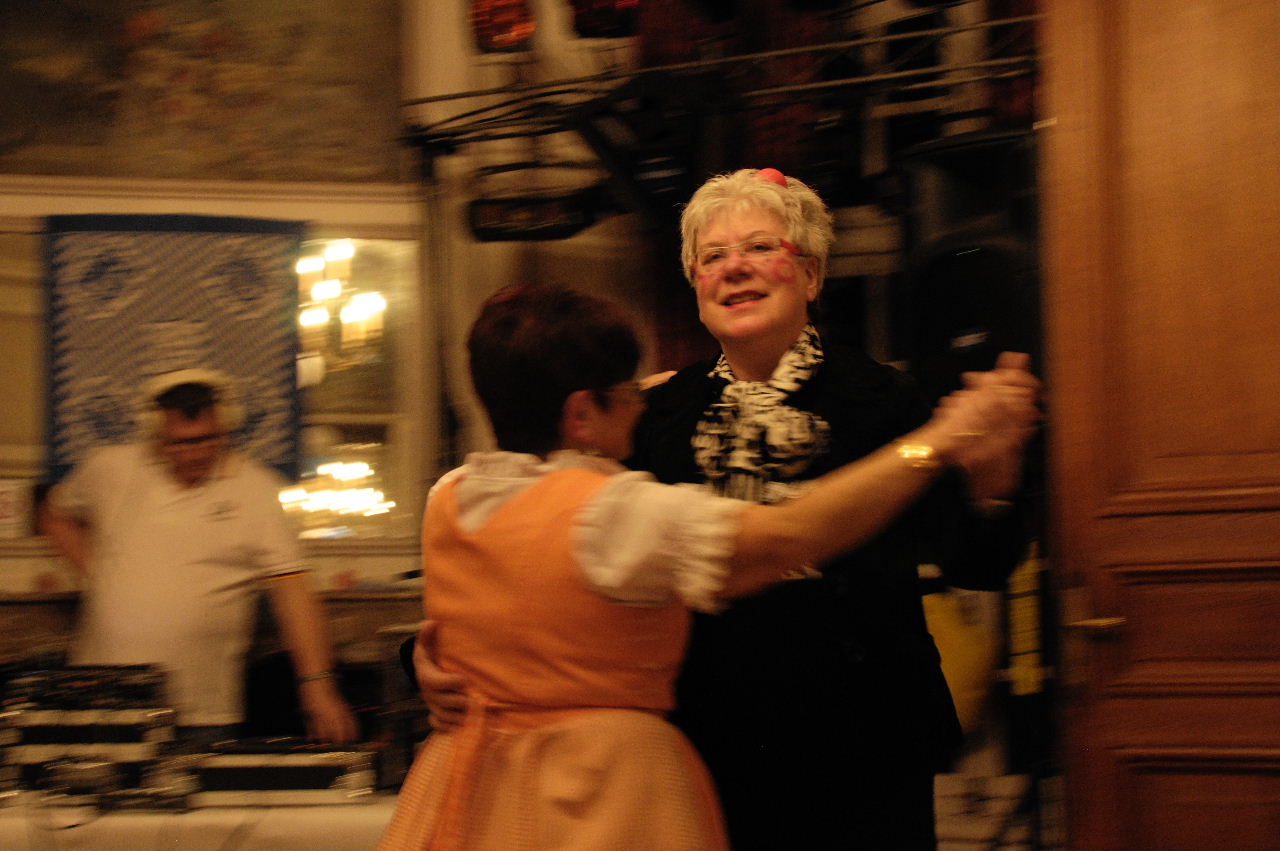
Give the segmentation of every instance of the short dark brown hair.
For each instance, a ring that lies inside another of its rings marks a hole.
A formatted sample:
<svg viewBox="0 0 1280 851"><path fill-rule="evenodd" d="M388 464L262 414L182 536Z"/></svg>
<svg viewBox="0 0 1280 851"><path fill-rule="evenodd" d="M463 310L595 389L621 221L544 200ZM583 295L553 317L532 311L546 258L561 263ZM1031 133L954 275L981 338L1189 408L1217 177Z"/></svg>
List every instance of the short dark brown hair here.
<svg viewBox="0 0 1280 851"><path fill-rule="evenodd" d="M640 347L629 319L617 304L564 287L520 284L504 288L486 300L470 332L467 342L473 386L487 412L501 450L544 454L560 446L563 403L576 390L600 391L634 377L640 358ZM603 395L596 395L604 405L608 403Z"/></svg>

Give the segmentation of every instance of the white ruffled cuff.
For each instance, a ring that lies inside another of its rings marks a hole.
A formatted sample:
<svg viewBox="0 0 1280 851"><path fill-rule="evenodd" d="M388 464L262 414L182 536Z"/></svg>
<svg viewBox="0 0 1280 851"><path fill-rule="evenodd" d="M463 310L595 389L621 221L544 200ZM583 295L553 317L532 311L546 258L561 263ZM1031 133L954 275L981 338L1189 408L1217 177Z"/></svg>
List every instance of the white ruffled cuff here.
<svg viewBox="0 0 1280 851"><path fill-rule="evenodd" d="M674 525L669 556L674 590L681 601L691 608L707 612L717 612L724 606L720 594L728 577L730 560L742 513L751 503L709 495L702 491L695 491L700 498L689 502L682 513L681 522Z"/></svg>
<svg viewBox="0 0 1280 851"><path fill-rule="evenodd" d="M667 486L656 483L646 474L628 473L617 476L585 506L576 519L577 553L586 579L598 592L615 601L635 605L665 605L676 601L701 611L717 611L721 606L719 596L728 575L728 563L742 512L751 503L719 497L693 486Z"/></svg>

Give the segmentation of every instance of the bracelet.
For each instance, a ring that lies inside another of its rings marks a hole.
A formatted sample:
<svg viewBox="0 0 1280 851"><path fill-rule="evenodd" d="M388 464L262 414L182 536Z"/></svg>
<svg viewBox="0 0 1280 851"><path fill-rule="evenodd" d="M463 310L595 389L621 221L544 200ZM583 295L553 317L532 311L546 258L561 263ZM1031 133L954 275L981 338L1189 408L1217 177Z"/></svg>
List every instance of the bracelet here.
<svg viewBox="0 0 1280 851"><path fill-rule="evenodd" d="M936 470L942 466L942 461L934 447L927 444L916 444L899 441L895 445L897 455L905 461L912 468L922 470Z"/></svg>
<svg viewBox="0 0 1280 851"><path fill-rule="evenodd" d="M980 516L987 519L995 519L1008 513L1013 507L1014 503L1010 500L990 498L985 498L972 501L973 510Z"/></svg>
<svg viewBox="0 0 1280 851"><path fill-rule="evenodd" d="M305 683L320 680L333 678L335 675L333 670L325 670L296 677L299 683Z"/></svg>

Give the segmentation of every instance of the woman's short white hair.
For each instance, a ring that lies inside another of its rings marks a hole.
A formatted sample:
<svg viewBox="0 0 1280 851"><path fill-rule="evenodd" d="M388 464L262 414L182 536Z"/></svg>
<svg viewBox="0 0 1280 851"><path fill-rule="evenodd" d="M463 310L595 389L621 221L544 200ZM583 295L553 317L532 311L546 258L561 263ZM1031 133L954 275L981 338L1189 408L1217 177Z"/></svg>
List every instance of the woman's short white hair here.
<svg viewBox="0 0 1280 851"><path fill-rule="evenodd" d="M692 283L694 279L694 266L700 232L712 218L728 210L759 209L776 215L783 221L786 231L784 235L798 246L804 255L817 258L819 283L825 279L828 257L834 238L833 216L821 198L806 184L794 177L785 177L786 187L760 176L760 169L743 169L709 178L693 195L684 208L681 217L681 260L685 276Z"/></svg>

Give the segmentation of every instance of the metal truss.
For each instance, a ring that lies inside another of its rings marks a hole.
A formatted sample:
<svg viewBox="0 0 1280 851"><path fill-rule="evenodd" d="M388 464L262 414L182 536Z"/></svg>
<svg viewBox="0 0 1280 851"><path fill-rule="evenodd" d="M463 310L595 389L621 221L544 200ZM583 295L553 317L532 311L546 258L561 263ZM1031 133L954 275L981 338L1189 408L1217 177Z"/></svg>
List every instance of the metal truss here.
<svg viewBox="0 0 1280 851"><path fill-rule="evenodd" d="M1036 73L1033 29L1040 15L1026 15L888 34L874 34L828 43L534 83L525 83L413 99L402 104L409 119L404 140L431 158L468 144L573 132L581 127L581 116L639 92L660 90L691 108L706 113L766 109L801 101L854 102L872 97L931 92L942 97L962 86L1025 77ZM980 60L911 68L913 61L927 55L947 38L979 30L994 31ZM899 54L879 64L874 72L849 75L841 70L861 66L861 53L876 44L902 48ZM426 105L448 103L475 104L445 119L429 123L415 123L412 116ZM894 23L931 14L922 12L896 19Z"/></svg>

